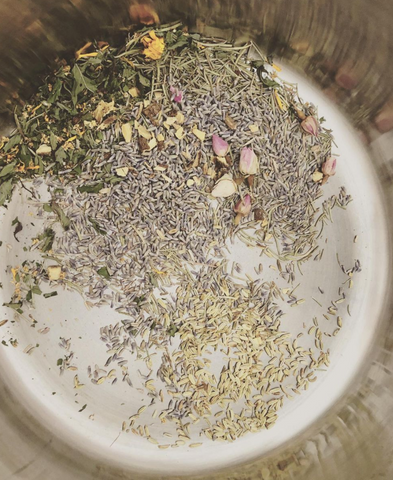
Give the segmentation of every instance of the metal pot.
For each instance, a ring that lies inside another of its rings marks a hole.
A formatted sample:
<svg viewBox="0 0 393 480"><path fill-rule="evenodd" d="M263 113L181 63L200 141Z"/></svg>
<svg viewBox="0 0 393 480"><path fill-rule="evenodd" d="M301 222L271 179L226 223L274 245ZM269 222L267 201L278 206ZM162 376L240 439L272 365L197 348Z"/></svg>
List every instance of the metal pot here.
<svg viewBox="0 0 393 480"><path fill-rule="evenodd" d="M240 0L156 0L139 4L130 0L91 2L87 0L61 0L54 2L47 0L3 0L0 5L0 131L6 131L12 119L8 111L9 98L22 102L40 82L40 76L57 57L68 55L88 40L94 38L116 42L140 20L149 20L155 11L163 22L181 19L194 31L232 39L239 43L252 38L266 52L282 59L316 83L345 114L357 131L369 154L381 188L389 233L392 233L393 177L393 74L391 25L393 20L393 3L387 0L369 2L365 0L338 1ZM154 478L227 479L296 480L367 480L393 477L393 382L392 378L393 358L392 301L387 295L372 346L345 393L325 414L290 442L281 445L265 455L245 462L228 460L228 467L193 475L140 473L117 463L74 448L68 439L53 435L44 418L33 415L8 386L4 372L0 370L0 476L4 479L30 479L39 478L44 480ZM391 255L386 260L390 271ZM389 275L387 291L391 288Z"/></svg>

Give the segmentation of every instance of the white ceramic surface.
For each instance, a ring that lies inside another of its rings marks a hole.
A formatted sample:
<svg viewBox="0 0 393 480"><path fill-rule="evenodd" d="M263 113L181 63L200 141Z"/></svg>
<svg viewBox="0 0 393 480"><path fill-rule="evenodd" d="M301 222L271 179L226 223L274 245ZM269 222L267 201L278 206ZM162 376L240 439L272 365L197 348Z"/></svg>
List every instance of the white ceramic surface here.
<svg viewBox="0 0 393 480"><path fill-rule="evenodd" d="M301 96L319 106L319 113L327 119L325 126L333 129L337 146L333 152L339 155L338 172L324 188L324 199L337 192L342 184L354 198L346 211L334 209L334 223L325 228L328 240L322 262L309 261L303 268L303 277L297 272L297 279L301 284L297 292L298 298L306 298L307 302L295 308L287 308L281 327L296 334L302 331L306 335L298 342L308 348L307 331L312 324L312 318L324 312L310 297L315 296L326 308L332 299L338 298L337 289L347 278L337 265L336 254L348 269L358 258L363 271L355 276L353 289L345 289L352 316L347 314L346 303L341 304L339 314L343 318L344 328L333 341L324 340L325 346L330 348L332 364L326 372L321 372L312 388L291 402L287 400L273 429L244 437L231 444L217 443L197 438L192 441L203 441L204 445L198 449L182 448L162 450L142 439L121 431L121 424L141 406L144 396L125 383L92 385L87 377L87 366L97 364L103 368L108 356L105 345L100 339L99 330L101 326L120 321L122 317L108 308L88 310L78 293L59 291L59 295L50 299L36 298L36 308L14 323L9 322L0 329L0 339L18 338L19 348L0 345L0 363L9 388L38 421L75 448L98 458L103 462L147 472L172 474L203 472L256 457L288 441L322 415L343 393L358 371L359 365L368 353L377 325L386 287L387 270L387 236L380 190L366 154L350 126L322 95L297 75L284 69L283 78L299 83ZM23 250L41 225L27 199L27 191L15 195L7 210L1 209L0 217L2 246L0 250L1 279L0 303L9 301L12 290L9 266L19 265L28 255ZM59 337L70 338L78 372L68 372L61 377L56 362L65 352L58 345ZM237 260L241 258L245 271L255 276L254 268L260 261L258 251L247 249L243 244L234 244L231 257ZM146 417L152 435L163 443L168 443L161 433L171 428L151 418L151 411ZM264 269L263 278L275 280L284 289L287 284L269 266L270 260L263 256ZM19 235L20 243L14 240L10 223L17 215L25 227ZM138 368L144 367L141 362L129 366L131 379L138 387ZM0 319L13 319L13 310L0 306ZM78 390L73 389L73 378L75 373L86 386ZM38 344L31 356L23 353L25 346ZM47 326L51 328L49 334L41 335L37 330ZM29 313L38 322L33 329ZM318 290L318 285L326 292L322 296ZM357 244L353 241L355 234L358 238Z"/></svg>

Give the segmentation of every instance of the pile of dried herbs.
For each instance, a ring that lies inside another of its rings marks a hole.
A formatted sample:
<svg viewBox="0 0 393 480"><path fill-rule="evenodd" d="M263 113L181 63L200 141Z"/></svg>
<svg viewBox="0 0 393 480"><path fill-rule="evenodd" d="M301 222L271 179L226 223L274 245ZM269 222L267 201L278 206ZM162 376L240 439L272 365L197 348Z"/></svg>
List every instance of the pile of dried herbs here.
<svg viewBox="0 0 393 480"><path fill-rule="evenodd" d="M133 388L128 369L129 359L145 363L149 372L142 383L150 399L122 427L157 444L143 420L147 408L160 424L171 421L176 426L177 440L172 444L159 444L160 448L183 445L202 432L208 439L232 441L246 433L272 427L284 402L316 380L315 369L329 364L329 351L324 349L321 332L317 325L309 334L315 336L316 353L297 344L297 339L280 329L281 302L295 306L305 301L294 294L295 267L313 258L318 261L323 254L318 241L335 205L344 209L351 199L344 189L317 206L327 180L335 174L336 161L331 155L332 133L322 128L315 106L301 102L295 86L285 84L276 75L278 68L251 43L238 48L219 40L201 38L176 24L154 30L147 28L134 34L120 50L99 42L85 45L71 66L63 61L28 105L15 115L16 133L0 143L0 205L10 199L13 185L28 180L33 193L43 184L48 185L52 201L42 204L37 194L32 200L38 215L46 219L46 229L32 241L31 251L40 251L45 265L29 263L13 269L14 295L9 305L19 313L34 303L34 295L41 295L41 283L79 290L89 306L109 305L127 318L102 328L100 334L110 354L103 369L88 370L88 380L74 379L74 388L82 388L90 378L92 384L115 383L119 377ZM255 269L258 278L236 279L242 268L237 262L230 268L226 253L236 238L274 260L280 277L287 288L263 280L262 264ZM344 293L326 314L337 315ZM356 263L346 274L360 272L360 263Z"/></svg>
<svg viewBox="0 0 393 480"><path fill-rule="evenodd" d="M71 66L64 61L59 61L59 68L46 78L45 83L27 105L21 111L15 110L16 132L9 138L2 138L0 142L0 205L10 198L12 186L16 181L47 174L61 175L62 171L67 170L67 178L80 176L82 169L82 163L92 158L90 150L95 148L102 142L105 130L113 126L119 128L127 118L130 106L149 95L153 79L154 63L146 64L146 60L150 56L144 54L140 44L143 38L148 36L150 30L146 29L137 34L120 50L112 48L104 42L100 42L88 44L76 54L77 59ZM165 54L161 61L171 53L190 45L199 35L189 35L174 26L160 29L159 35L165 40ZM104 171L100 179L104 184L115 184L120 179ZM92 191L99 191L92 187Z"/></svg>

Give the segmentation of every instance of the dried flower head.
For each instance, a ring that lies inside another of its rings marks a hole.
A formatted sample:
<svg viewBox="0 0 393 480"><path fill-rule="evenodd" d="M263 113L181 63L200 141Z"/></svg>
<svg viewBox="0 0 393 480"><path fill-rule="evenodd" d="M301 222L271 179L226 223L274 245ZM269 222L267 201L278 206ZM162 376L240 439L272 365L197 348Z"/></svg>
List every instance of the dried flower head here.
<svg viewBox="0 0 393 480"><path fill-rule="evenodd" d="M248 216L251 210L251 197L248 193L244 198L239 200L236 204L234 208L235 212L242 215L243 216Z"/></svg>
<svg viewBox="0 0 393 480"><path fill-rule="evenodd" d="M319 128L319 124L316 118L312 116L308 116L301 122L301 126L305 132L311 135L316 136L318 135Z"/></svg>
<svg viewBox="0 0 393 480"><path fill-rule="evenodd" d="M172 96L171 97L173 101L177 103L181 103L183 99L183 91L175 87L171 86L169 89Z"/></svg>
<svg viewBox="0 0 393 480"><path fill-rule="evenodd" d="M229 144L227 142L217 135L213 134L212 138L213 148L215 154L220 157L225 157L225 156L228 152L229 148Z"/></svg>
<svg viewBox="0 0 393 480"><path fill-rule="evenodd" d="M165 43L163 38L157 37L154 31L150 31L148 35L144 36L141 41L146 48L143 50L143 54L148 58L155 60L158 60L162 55L164 51L165 47Z"/></svg>
<svg viewBox="0 0 393 480"><path fill-rule="evenodd" d="M322 164L322 173L327 176L331 176L335 175L336 171L336 166L337 160L333 157L328 157L326 161Z"/></svg>
<svg viewBox="0 0 393 480"><path fill-rule="evenodd" d="M254 152L251 148L244 147L241 152L240 162L239 167L240 172L244 175L255 175L258 171L258 159Z"/></svg>

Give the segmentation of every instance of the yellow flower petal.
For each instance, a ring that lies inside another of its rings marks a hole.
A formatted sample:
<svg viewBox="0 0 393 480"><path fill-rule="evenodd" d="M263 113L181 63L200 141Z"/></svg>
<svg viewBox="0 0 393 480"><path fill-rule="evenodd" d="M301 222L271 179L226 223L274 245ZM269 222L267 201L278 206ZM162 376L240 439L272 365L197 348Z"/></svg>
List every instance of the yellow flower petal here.
<svg viewBox="0 0 393 480"><path fill-rule="evenodd" d="M288 105L285 99L279 95L277 91L275 90L274 92L277 103L279 108L282 112L286 112L288 108Z"/></svg>
<svg viewBox="0 0 393 480"><path fill-rule="evenodd" d="M146 47L143 52L146 58L150 58L154 60L161 58L165 48L165 43L163 38L157 37L154 31L150 31L149 34L142 38L142 44Z"/></svg>
<svg viewBox="0 0 393 480"><path fill-rule="evenodd" d="M19 267L14 267L16 268L11 268L11 272L13 277L13 281L15 281L16 274L18 273Z"/></svg>

